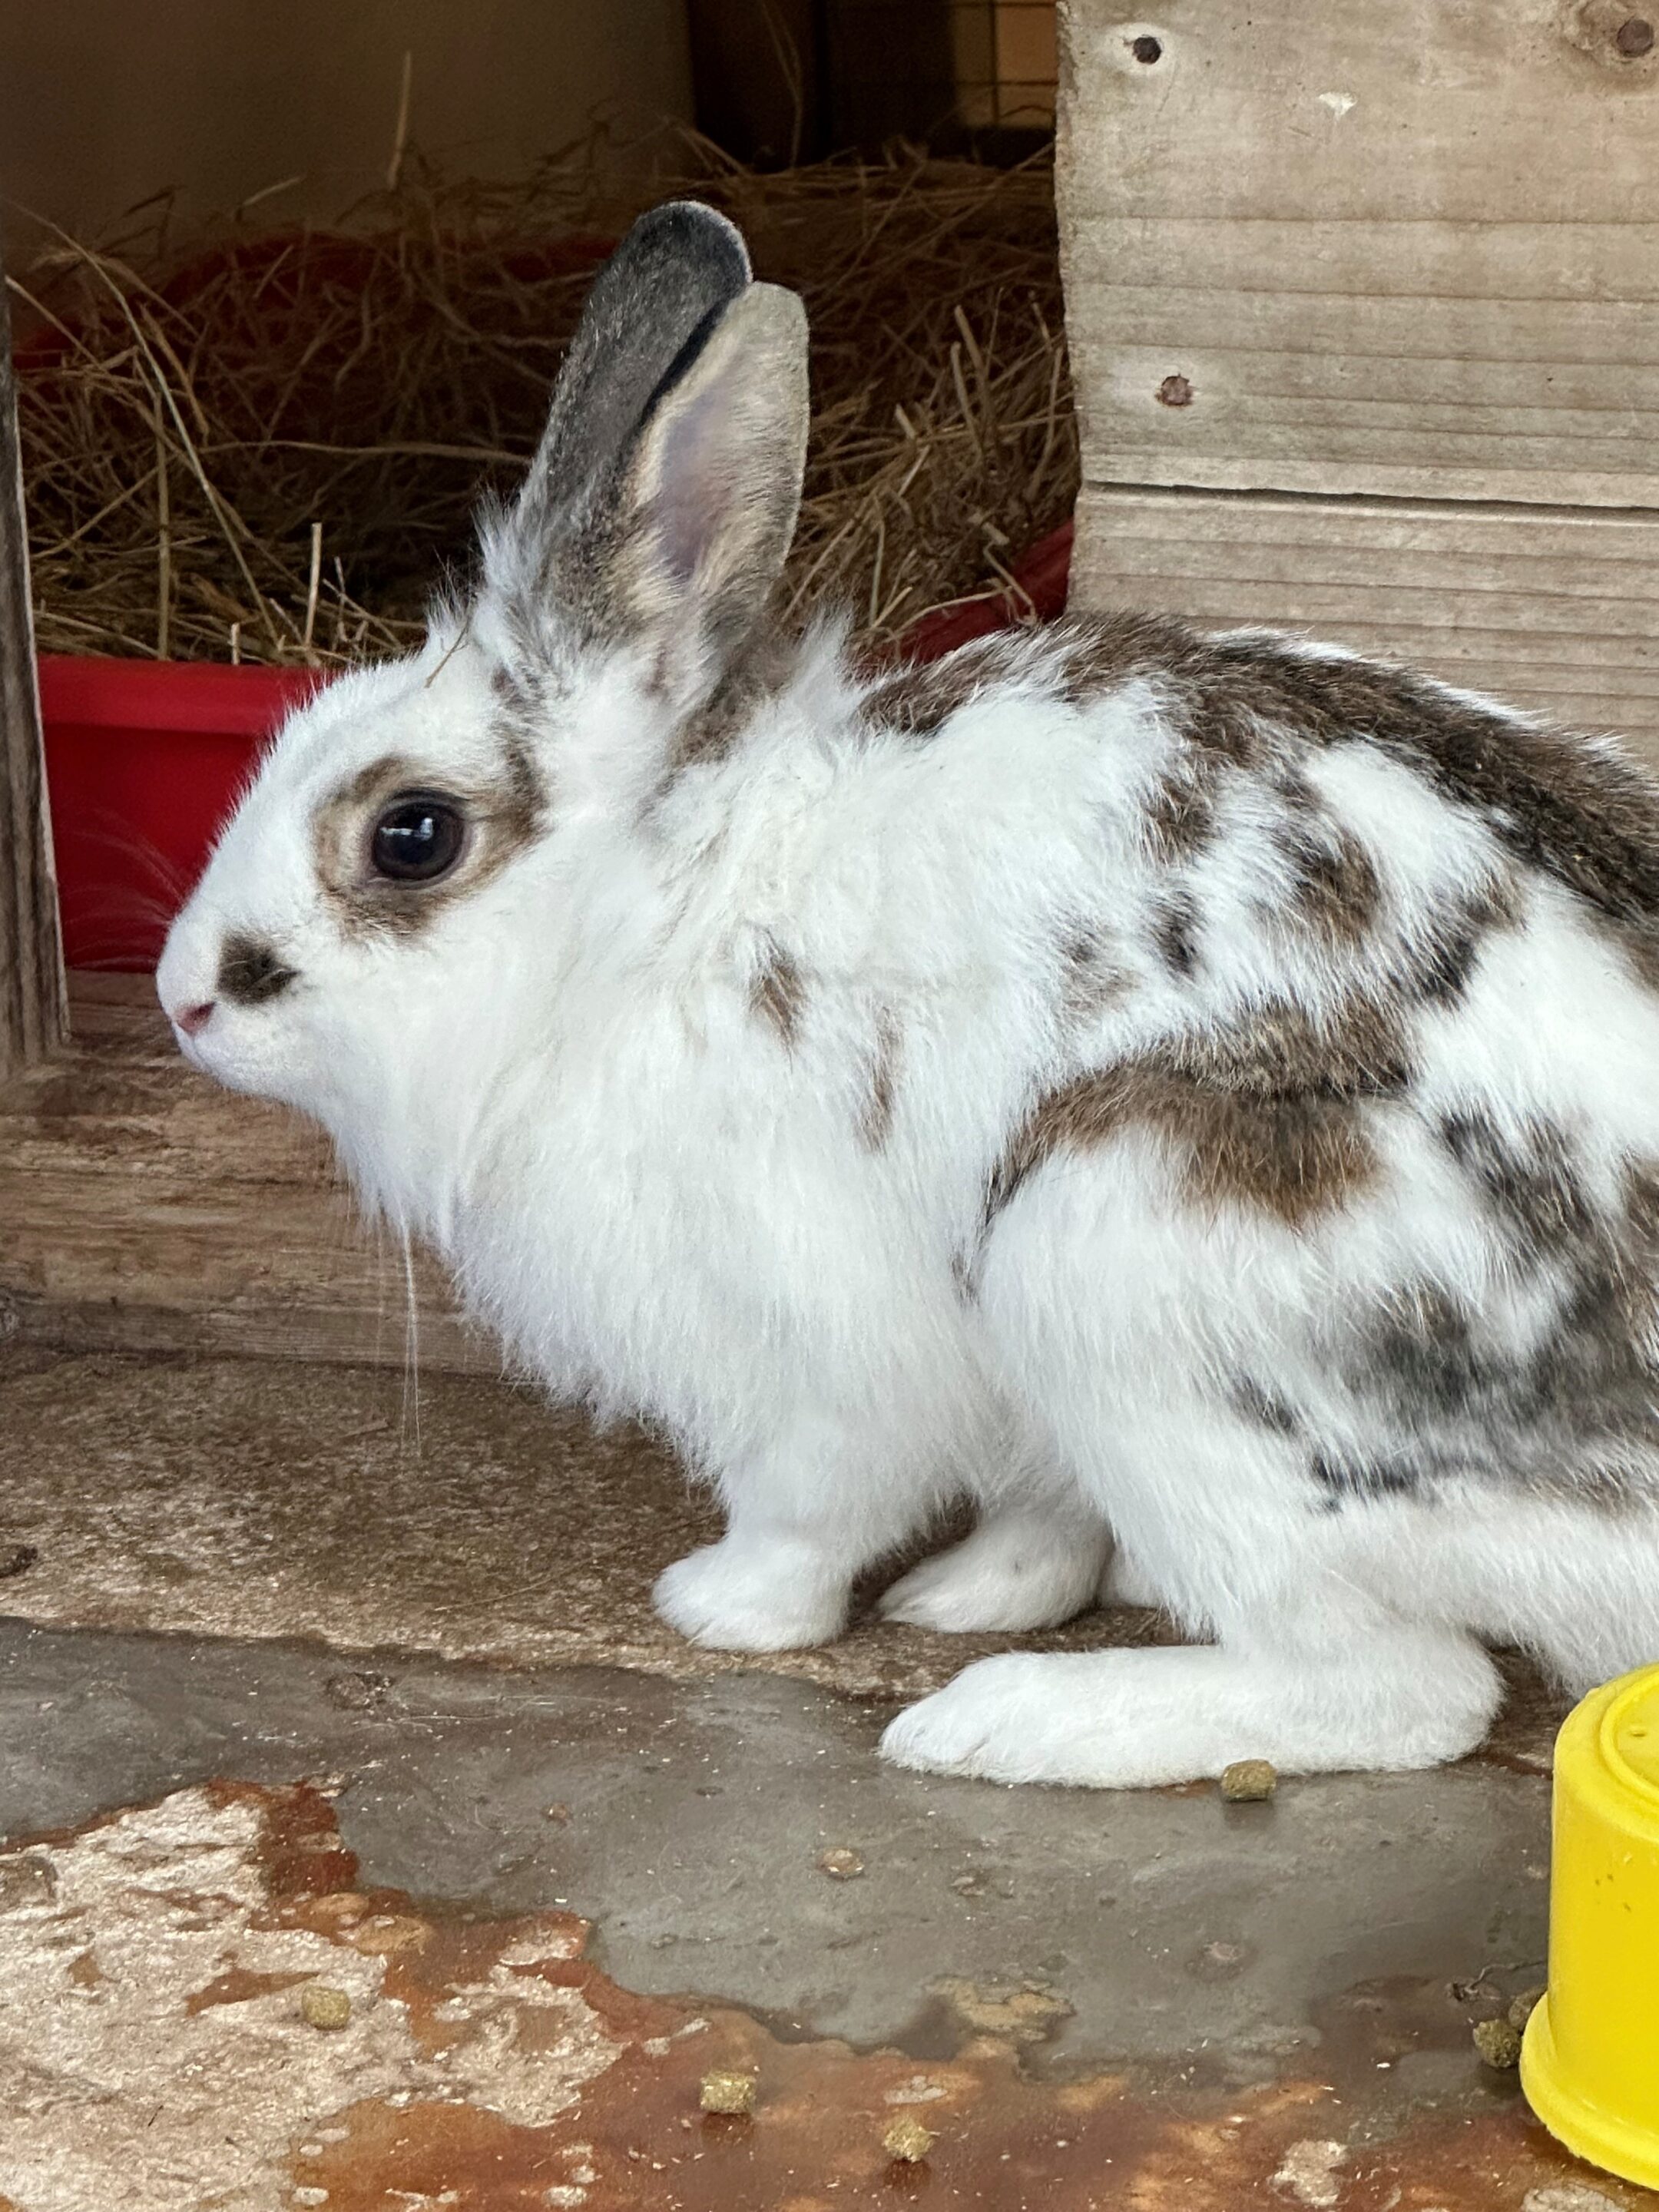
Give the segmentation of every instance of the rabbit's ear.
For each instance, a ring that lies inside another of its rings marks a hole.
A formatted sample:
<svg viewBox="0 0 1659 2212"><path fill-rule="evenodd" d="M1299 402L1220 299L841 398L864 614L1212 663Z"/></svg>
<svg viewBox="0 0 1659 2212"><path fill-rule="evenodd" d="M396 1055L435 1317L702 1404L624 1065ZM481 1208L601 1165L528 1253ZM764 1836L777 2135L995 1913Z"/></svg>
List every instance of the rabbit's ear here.
<svg viewBox="0 0 1659 2212"><path fill-rule="evenodd" d="M713 212L683 203L643 220L600 277L556 394L547 433L517 507L485 539L485 583L525 647L637 645L651 653L661 686L684 702L712 687L760 615L785 561L799 507L808 417L805 314L793 293L749 282L740 239ZM635 273L611 280L625 257Z"/></svg>
<svg viewBox="0 0 1659 2212"><path fill-rule="evenodd" d="M805 312L796 294L769 285L753 284L693 339L653 403L622 478L602 560L611 634L652 641L665 658L685 660L677 645L690 647L707 677L718 678L757 623L783 568L799 511L808 426L807 334Z"/></svg>
<svg viewBox="0 0 1659 2212"><path fill-rule="evenodd" d="M739 232L715 211L696 202L671 202L639 218L595 278L554 392L547 425L505 534L521 561L580 532L622 462L656 392L695 331L740 295L750 282L749 258Z"/></svg>

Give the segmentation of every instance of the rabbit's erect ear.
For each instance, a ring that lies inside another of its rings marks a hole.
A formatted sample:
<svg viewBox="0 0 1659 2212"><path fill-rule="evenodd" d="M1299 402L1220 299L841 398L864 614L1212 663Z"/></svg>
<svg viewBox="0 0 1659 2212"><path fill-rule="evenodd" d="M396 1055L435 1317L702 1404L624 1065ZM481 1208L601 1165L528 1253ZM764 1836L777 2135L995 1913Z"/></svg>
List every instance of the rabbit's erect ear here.
<svg viewBox="0 0 1659 2212"><path fill-rule="evenodd" d="M765 607L787 555L799 504L808 422L806 318L797 295L769 285L753 284L692 341L648 413L619 488L606 566L611 617L623 631L669 638L690 632L712 671L725 667Z"/></svg>
<svg viewBox="0 0 1659 2212"><path fill-rule="evenodd" d="M726 219L696 202L671 202L640 217L597 275L555 389L547 424L514 513L513 532L522 554L553 545L582 526L624 456L654 395L695 331L743 293L750 281L750 262L741 235Z"/></svg>
<svg viewBox="0 0 1659 2212"><path fill-rule="evenodd" d="M597 281L554 399L549 427L516 507L485 539L485 590L505 602L519 638L653 647L672 690L700 690L716 678L760 614L785 561L799 506L808 416L805 314L794 294L751 281L739 235L712 210L681 202L642 218Z"/></svg>

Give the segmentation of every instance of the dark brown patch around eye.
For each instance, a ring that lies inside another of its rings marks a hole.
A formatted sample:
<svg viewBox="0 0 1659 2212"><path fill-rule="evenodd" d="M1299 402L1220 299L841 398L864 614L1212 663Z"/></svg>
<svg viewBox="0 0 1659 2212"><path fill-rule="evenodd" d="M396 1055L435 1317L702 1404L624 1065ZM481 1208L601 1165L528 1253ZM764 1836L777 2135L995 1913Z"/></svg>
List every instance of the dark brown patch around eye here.
<svg viewBox="0 0 1659 2212"><path fill-rule="evenodd" d="M509 728L501 733L501 769L495 782L463 785L404 757L387 756L359 771L319 809L313 825L319 882L345 927L356 933L416 934L456 901L483 887L539 836L546 817L547 794L534 756L520 734ZM465 820L468 843L457 865L432 882L399 881L375 872L370 848L375 824L398 796L415 791L428 793L454 807Z"/></svg>

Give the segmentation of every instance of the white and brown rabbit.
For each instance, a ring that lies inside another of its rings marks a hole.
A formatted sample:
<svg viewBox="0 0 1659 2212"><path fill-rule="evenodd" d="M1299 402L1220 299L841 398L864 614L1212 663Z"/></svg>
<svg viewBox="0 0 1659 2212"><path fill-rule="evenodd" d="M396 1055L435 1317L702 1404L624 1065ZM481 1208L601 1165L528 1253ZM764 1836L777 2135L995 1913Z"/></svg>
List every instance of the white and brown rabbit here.
<svg viewBox="0 0 1659 2212"><path fill-rule="evenodd" d="M1115 1538L1129 1574L1205 1644L985 1660L892 1723L884 1748L910 1765L1014 1780L1133 1785L1206 1776L1246 1753L1293 1769L1423 1765L1475 1746L1499 1696L1485 1641L1523 1645L1576 1687L1659 1654L1659 792L1615 750L1343 651L1253 631L1204 638L1168 620L1120 617L976 642L932 668L860 676L830 630L786 641L768 613L796 516L807 426L806 327L794 295L753 281L738 234L707 209L675 203L641 220L597 281L521 498L486 526L477 597L438 611L417 656L334 683L285 727L171 934L158 985L187 1056L226 1084L289 1102L327 1126L365 1200L445 1256L465 1298L551 1391L660 1424L724 1502L728 1534L661 1577L661 1612L699 1642L763 1650L835 1637L854 1579L965 1490L981 1501L978 1532L889 1593L890 1615L946 1629L1024 1628L1063 1619L1094 1595Z"/></svg>

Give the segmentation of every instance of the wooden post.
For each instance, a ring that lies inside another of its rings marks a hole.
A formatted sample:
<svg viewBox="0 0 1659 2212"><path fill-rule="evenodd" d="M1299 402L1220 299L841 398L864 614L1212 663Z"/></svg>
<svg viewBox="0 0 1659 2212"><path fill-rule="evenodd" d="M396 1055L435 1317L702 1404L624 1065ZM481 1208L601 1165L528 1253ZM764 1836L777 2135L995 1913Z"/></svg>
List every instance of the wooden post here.
<svg viewBox="0 0 1659 2212"><path fill-rule="evenodd" d="M0 265L0 1085L63 1043L67 1035L66 998L56 881L53 865L35 661L10 331L3 268Z"/></svg>

